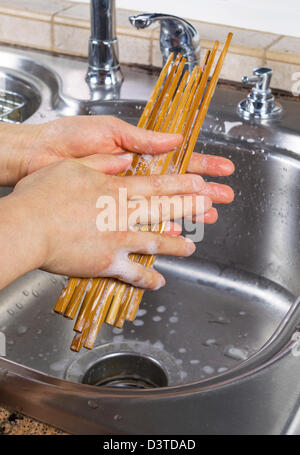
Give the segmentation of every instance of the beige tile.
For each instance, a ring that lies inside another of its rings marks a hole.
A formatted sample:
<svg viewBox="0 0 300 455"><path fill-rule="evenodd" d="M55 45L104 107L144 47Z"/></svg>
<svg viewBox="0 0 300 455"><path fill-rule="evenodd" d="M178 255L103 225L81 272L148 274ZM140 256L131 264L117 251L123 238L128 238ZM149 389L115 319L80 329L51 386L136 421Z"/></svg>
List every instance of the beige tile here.
<svg viewBox="0 0 300 455"><path fill-rule="evenodd" d="M300 91L300 65L291 64L267 60L267 66L271 68L273 72L271 83L271 87L289 91L289 92Z"/></svg>
<svg viewBox="0 0 300 455"><path fill-rule="evenodd" d="M228 53L224 62L220 76L220 78L224 79L229 80L240 82L243 76L253 74L253 69L263 64L263 60L260 58L247 56ZM201 58L203 58L206 50L202 48L201 53ZM219 51L216 56L219 57Z"/></svg>
<svg viewBox="0 0 300 455"><path fill-rule="evenodd" d="M11 43L42 49L51 50L51 24L46 22L17 17L15 16L9 16L0 14L0 41L6 43Z"/></svg>
<svg viewBox="0 0 300 455"><path fill-rule="evenodd" d="M254 57L263 58L265 54L265 50L261 49L246 47L243 46L230 44L230 52L231 54L235 54L249 56ZM203 48L207 49L207 48L211 49L213 47L214 41L204 39L200 39L200 47ZM223 47L223 42L220 42L219 49L221 50Z"/></svg>
<svg viewBox="0 0 300 455"><path fill-rule="evenodd" d="M267 52L267 59L268 59L290 63L300 64L300 38L287 37L283 37L269 48Z"/></svg>
<svg viewBox="0 0 300 455"><path fill-rule="evenodd" d="M269 50L272 51L291 54L300 55L300 38L286 37L282 37L281 39L274 44L269 47Z"/></svg>
<svg viewBox="0 0 300 455"><path fill-rule="evenodd" d="M146 39L118 34L119 52L119 58L121 63L137 64L146 65L151 65L151 54L150 56L151 48L151 41L148 39Z"/></svg>
<svg viewBox="0 0 300 455"><path fill-rule="evenodd" d="M89 4L78 4L74 5L74 2L71 7L61 12L54 17L54 23L60 24L71 25L77 27L81 27L90 28L90 9Z"/></svg>
<svg viewBox="0 0 300 455"><path fill-rule="evenodd" d="M232 46L239 46L252 48L259 49L264 49L272 44L276 40L278 39L279 35L237 28L228 26L218 25L195 21L192 21L193 24L198 31L201 39L209 40L213 41L218 40L223 43L225 40L229 32L233 32Z"/></svg>
<svg viewBox="0 0 300 455"><path fill-rule="evenodd" d="M89 4L75 4L73 3L71 7L57 15L56 19L55 17L56 22L63 23L70 23L68 24L76 23L77 20L90 23L90 8ZM128 19L130 15L135 15L139 13L133 10L117 9L116 12L116 22L117 26L127 27L131 27Z"/></svg>
<svg viewBox="0 0 300 455"><path fill-rule="evenodd" d="M163 63L162 55L160 49L160 44L159 40L155 39L153 39L152 43L151 58L151 62L152 66L160 68L162 67Z"/></svg>
<svg viewBox="0 0 300 455"><path fill-rule="evenodd" d="M44 20L46 21L50 20L53 15L62 10L71 6L73 4L69 1L61 0L53 0L49 1L41 0L0 0L0 12L3 13L25 17L29 17L32 19Z"/></svg>
<svg viewBox="0 0 300 455"><path fill-rule="evenodd" d="M90 34L90 30L83 28L76 28L68 26L58 24L54 24L53 33L54 37L54 41L53 50L73 55L82 56L86 57L88 53L88 41Z"/></svg>
<svg viewBox="0 0 300 455"><path fill-rule="evenodd" d="M134 38L143 38L151 40L153 33L151 29L139 30L138 30L135 28L126 26L117 26L117 38L120 34L130 36Z"/></svg>

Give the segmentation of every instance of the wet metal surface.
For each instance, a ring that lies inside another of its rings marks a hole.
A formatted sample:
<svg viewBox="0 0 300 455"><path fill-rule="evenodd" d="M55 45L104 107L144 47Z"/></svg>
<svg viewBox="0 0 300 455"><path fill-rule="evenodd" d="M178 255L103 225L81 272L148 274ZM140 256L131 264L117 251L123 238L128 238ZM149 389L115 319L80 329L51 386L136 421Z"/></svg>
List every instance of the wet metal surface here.
<svg viewBox="0 0 300 455"><path fill-rule="evenodd" d="M158 362L168 375L166 356L177 372L168 385L181 387L180 396L193 387L204 394L210 377L217 387L233 367L237 367L253 354L258 353L275 331L300 292L300 244L299 240L300 210L300 131L298 123L300 104L283 100L284 116L279 122L259 124L243 122L236 114L236 104L245 95L244 91L222 88L217 91L197 144L196 152L226 156L234 161L237 170L233 176L217 180L231 185L235 192L235 201L229 206L220 207L218 224L205 227L204 240L197 245L196 253L190 258L159 258L155 264L167 279L167 286L158 292L146 292L135 322L129 323L121 330L104 324L95 346L109 345L110 354L128 350L135 353L134 345L145 346L146 354L156 353ZM64 278L39 271L34 271L18 279L0 293L0 330L7 336L7 359L47 375L39 377L40 383L59 384L64 395L70 394L75 386L67 382L57 382L52 378L66 379L71 366L86 355L86 350L78 354L70 351L69 347L73 334L71 321L55 314L53 308L64 283ZM41 54L41 61L48 61L64 79L60 81L49 69L30 65L35 75L31 77L42 95L41 106L28 122L38 122L68 114L87 113L115 115L136 124L144 105L138 101L124 101L99 104L77 101L73 97L73 85L79 87L80 76L86 69L85 63L74 61L74 68L67 59L50 57ZM147 98L155 78L145 72L126 69L123 97ZM273 374L273 406L280 406L285 393L279 363L289 364L286 358L277 361L278 369ZM275 418L266 395L264 411L270 420L264 417L266 431L281 431L290 415ZM69 431L77 431L80 425L76 420L84 416L88 431L101 431L101 415L92 424L88 412L81 409L78 416L62 426ZM4 60L14 71L30 67L14 54L4 53ZM199 416L187 399L180 404L178 411L188 417L189 422ZM18 372L31 381L30 376L38 374L27 369L9 364L7 368ZM159 431L158 422L147 422L137 431ZM295 409L298 394L296 385L290 396L289 410ZM130 399L125 407L133 415L138 412L138 399L131 405ZM175 432L181 420L174 410L173 426L164 428ZM92 363L84 363L86 370L72 376L72 381L82 382L82 376ZM162 389L170 398L177 397L176 389ZM93 363L104 355L101 348L96 348ZM221 433L228 422L222 421L213 428ZM106 428L121 430L115 420L110 424L108 419ZM128 414L127 426L123 427L124 432L133 432ZM290 364L293 371L298 371L295 357ZM78 385L78 399L86 386ZM57 422L61 415L58 407L54 414ZM31 413L35 414L40 412L32 404ZM8 189L0 189L0 195L7 194ZM181 432L188 432L181 421ZM21 397L12 395L10 403ZM55 397L50 407L56 409ZM205 419L203 425L199 431L205 432ZM239 381L239 368L234 374ZM157 415L163 417L162 411L157 409ZM86 87L81 91L83 100ZM151 412L156 412L154 403ZM31 403L36 400L32 394Z"/></svg>

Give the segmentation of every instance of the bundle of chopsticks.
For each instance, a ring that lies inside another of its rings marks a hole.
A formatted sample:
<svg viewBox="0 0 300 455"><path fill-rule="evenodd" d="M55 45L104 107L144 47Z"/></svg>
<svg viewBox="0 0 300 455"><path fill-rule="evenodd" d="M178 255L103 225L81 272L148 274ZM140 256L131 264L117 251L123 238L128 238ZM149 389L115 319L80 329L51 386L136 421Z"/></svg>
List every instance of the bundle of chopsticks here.
<svg viewBox="0 0 300 455"><path fill-rule="evenodd" d="M138 127L160 132L181 133L183 137L183 142L176 150L162 156L154 156L150 161L135 153L131 168L121 175L143 175L172 173L179 174L185 173L211 100L215 90L224 60L232 37L230 32L213 70L212 69L219 46L219 41L215 42L213 48L207 52L200 66L195 66L191 74L185 70L186 59L179 54L175 57L171 55L162 70L148 102L138 123ZM70 278L66 286L63 290L53 310L72 320L78 313L74 328L75 334L71 345L71 349L78 352L83 347L92 349L103 322L122 328L126 320L134 321L144 290L111 278L98 278L90 279ZM130 259L146 267L152 267L155 259L154 255L131 254ZM166 223L151 226L152 231L163 233Z"/></svg>

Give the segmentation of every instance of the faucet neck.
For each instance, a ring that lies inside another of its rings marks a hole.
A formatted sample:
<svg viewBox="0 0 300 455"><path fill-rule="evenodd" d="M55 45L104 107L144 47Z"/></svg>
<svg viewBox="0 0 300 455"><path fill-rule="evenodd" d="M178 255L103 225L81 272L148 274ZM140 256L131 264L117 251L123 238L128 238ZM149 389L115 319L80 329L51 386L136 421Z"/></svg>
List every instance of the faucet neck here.
<svg viewBox="0 0 300 455"><path fill-rule="evenodd" d="M86 80L94 96L95 97L108 99L118 97L121 85L123 81L123 77L118 59L118 47L116 35L115 18L116 14L115 5L115 0L91 0L91 34L89 42L88 70Z"/></svg>
<svg viewBox="0 0 300 455"><path fill-rule="evenodd" d="M102 41L103 40L107 41L111 41L116 39L115 13L115 0L91 0L91 39Z"/></svg>

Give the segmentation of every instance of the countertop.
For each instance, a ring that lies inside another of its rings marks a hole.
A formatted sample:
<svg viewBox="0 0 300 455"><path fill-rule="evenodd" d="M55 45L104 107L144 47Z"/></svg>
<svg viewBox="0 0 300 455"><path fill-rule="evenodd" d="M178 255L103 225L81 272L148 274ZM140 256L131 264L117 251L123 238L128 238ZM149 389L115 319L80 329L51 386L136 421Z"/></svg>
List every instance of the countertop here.
<svg viewBox="0 0 300 455"><path fill-rule="evenodd" d="M0 407L0 435L62 435L67 434L60 430L31 418L23 415L17 412Z"/></svg>

